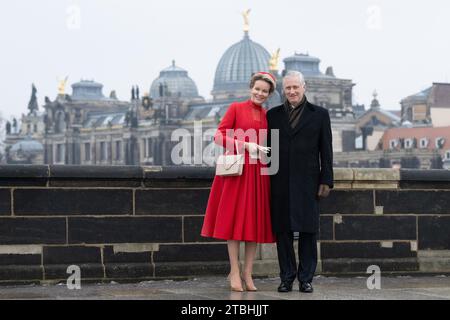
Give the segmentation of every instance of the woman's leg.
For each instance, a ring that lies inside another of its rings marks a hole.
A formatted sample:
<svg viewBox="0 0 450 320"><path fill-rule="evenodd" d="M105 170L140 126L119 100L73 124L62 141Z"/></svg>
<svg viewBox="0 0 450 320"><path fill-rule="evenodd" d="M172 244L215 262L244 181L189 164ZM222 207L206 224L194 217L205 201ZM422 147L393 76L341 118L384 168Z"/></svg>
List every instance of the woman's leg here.
<svg viewBox="0 0 450 320"><path fill-rule="evenodd" d="M238 241L232 240L228 240L227 242L230 264L230 272L229 277L231 288L234 291L243 291L239 265L239 246L240 242Z"/></svg>
<svg viewBox="0 0 450 320"><path fill-rule="evenodd" d="M255 259L257 246L257 243L253 242L246 242L245 245L245 262L243 274L243 280L245 281L246 287L248 291L254 291L257 289L254 285L252 277L253 269L253 264Z"/></svg>

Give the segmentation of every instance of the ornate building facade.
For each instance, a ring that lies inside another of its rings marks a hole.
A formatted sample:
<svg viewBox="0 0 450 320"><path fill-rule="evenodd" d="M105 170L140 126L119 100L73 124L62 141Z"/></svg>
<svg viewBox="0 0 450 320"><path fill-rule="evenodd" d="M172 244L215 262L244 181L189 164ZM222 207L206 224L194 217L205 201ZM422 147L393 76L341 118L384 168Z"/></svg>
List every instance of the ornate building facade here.
<svg viewBox="0 0 450 320"><path fill-rule="evenodd" d="M277 77L279 84L276 91L267 103L266 108L270 108L283 102L282 77L286 72L293 70L302 72L305 76L308 100L330 110L333 134L334 152L354 152L357 132L356 122L352 101L352 89L354 85L351 80L336 78L332 67L328 67L325 73L320 72L320 59L304 54L295 54L284 59L284 67L279 71L279 49L273 56L261 45L251 39L246 25L243 38L225 51L217 65L210 102L199 96L196 84L189 76L187 71L176 65L174 61L152 82L148 96L141 96L138 87L133 87L130 101L119 101L113 91L108 98L103 95L101 84L93 81L81 81L72 85L72 94L65 94L65 83L61 83L57 97L53 100L45 97L44 113L38 113L36 101L31 102L30 113L22 118L22 131L8 134L5 142L9 147L9 160L13 158L14 145L28 137L29 128L37 128L37 132L30 137L34 143L43 146L37 151L42 155L31 161L48 164L99 165L175 165L174 152L186 159L190 158L190 164L209 165L214 154L204 149L211 143L215 129L232 101L241 101L249 98L249 79L254 72L261 71L271 72ZM186 149L176 151L183 135L191 137ZM197 130L201 131L200 139L194 139ZM189 157L185 154L187 149L191 151Z"/></svg>

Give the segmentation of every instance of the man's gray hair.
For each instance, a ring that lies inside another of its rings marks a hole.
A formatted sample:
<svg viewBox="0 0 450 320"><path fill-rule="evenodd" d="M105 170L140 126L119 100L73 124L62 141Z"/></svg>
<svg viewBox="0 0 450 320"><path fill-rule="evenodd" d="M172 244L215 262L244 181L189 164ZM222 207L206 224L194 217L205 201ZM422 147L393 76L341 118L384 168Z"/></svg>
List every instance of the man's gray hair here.
<svg viewBox="0 0 450 320"><path fill-rule="evenodd" d="M283 81L284 83L284 79L289 78L297 78L303 86L305 83L304 77L302 73L298 71L288 71L284 77L283 76Z"/></svg>

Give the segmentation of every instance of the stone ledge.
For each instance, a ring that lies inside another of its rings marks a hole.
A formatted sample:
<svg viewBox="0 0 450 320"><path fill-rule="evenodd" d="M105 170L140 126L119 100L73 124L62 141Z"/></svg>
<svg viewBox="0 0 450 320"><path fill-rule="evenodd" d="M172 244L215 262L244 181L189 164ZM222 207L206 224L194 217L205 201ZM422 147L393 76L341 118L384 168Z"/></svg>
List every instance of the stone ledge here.
<svg viewBox="0 0 450 320"><path fill-rule="evenodd" d="M50 185L57 186L63 184L71 183L76 185L82 183L87 184L91 181L115 183L119 185L138 187L143 183L150 184L166 182L173 183L187 182L192 183L197 182L210 183L214 177L215 167L163 166L76 166L70 165L66 166L56 165L2 165L0 169L0 186L42 185L49 181ZM450 171L446 170L374 169L350 168L334 168L335 175L334 179L337 186L341 188L357 183L368 184L367 187L381 183L391 188L400 181L407 183L416 181L423 183L441 183L450 182Z"/></svg>
<svg viewBox="0 0 450 320"><path fill-rule="evenodd" d="M400 180L405 181L438 182L450 182L450 170L426 170L404 169L400 169Z"/></svg>
<svg viewBox="0 0 450 320"><path fill-rule="evenodd" d="M386 183L391 182L389 183L400 181L400 174L399 170L391 169L367 169L359 168L357 169L353 169L354 173L354 181L382 181Z"/></svg>
<svg viewBox="0 0 450 320"><path fill-rule="evenodd" d="M49 172L49 186L54 187L65 187L69 186L82 187L88 187L92 186L99 187L105 186L112 187L140 187L144 175L142 167L136 166L81 166L63 165L56 166L51 165Z"/></svg>
<svg viewBox="0 0 450 320"><path fill-rule="evenodd" d="M42 254L43 250L43 246L41 245L0 245L0 254L8 254L21 255L38 254Z"/></svg>

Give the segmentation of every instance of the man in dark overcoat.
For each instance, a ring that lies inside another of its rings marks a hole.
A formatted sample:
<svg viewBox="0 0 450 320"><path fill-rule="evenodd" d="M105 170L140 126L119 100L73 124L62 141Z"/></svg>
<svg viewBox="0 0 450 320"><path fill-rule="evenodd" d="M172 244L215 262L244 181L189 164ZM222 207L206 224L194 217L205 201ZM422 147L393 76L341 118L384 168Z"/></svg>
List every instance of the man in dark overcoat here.
<svg viewBox="0 0 450 320"><path fill-rule="evenodd" d="M305 96L305 81L303 75L296 71L289 71L283 79L283 88L286 99L284 104L270 109L267 113L268 124L270 131L268 142L271 149L271 170L276 169L271 174L271 207L272 227L277 239L277 250L280 269L281 284L278 288L279 293L291 291L295 278L299 279L299 291L304 292L313 292L312 282L317 264L317 235L319 231L319 203L320 199L328 196L330 190L333 186L333 167L332 134L329 114L327 109L311 104ZM295 231L299 233L298 249L299 255L298 269L293 243ZM274 139L273 131L277 131L278 139ZM274 156L276 152L278 157Z"/></svg>

